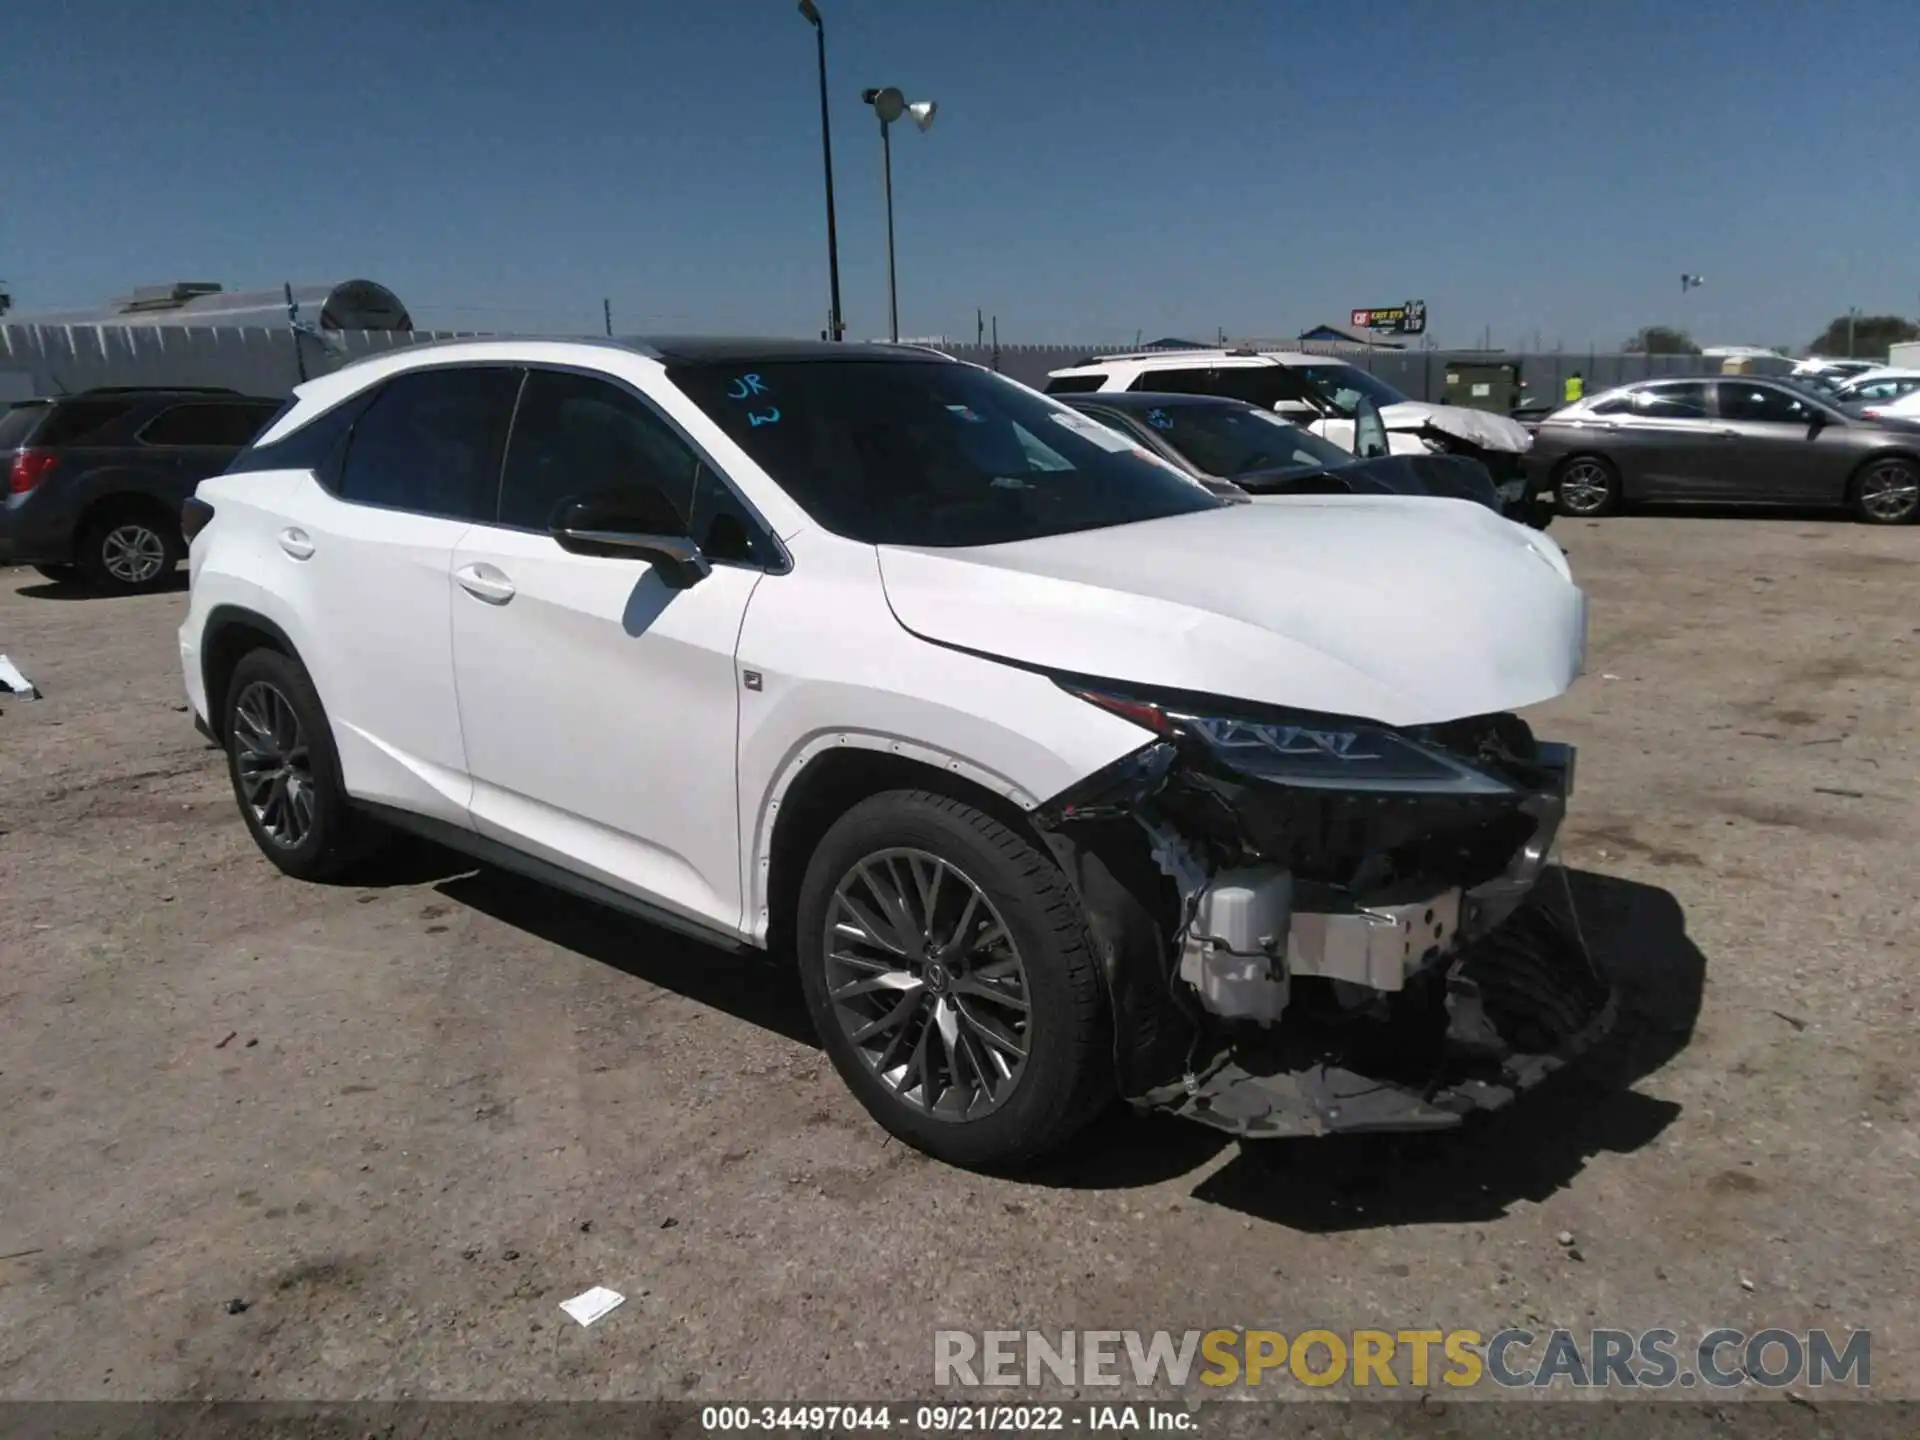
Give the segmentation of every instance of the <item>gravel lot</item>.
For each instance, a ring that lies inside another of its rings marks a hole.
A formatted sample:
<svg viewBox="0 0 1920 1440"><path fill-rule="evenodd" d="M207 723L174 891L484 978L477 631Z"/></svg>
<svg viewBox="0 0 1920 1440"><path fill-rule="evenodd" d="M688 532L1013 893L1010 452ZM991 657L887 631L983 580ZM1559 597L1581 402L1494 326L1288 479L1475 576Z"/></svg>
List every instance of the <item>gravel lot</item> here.
<svg viewBox="0 0 1920 1440"><path fill-rule="evenodd" d="M1554 526L1594 604L1589 675L1535 724L1583 748L1565 855L1594 946L1628 987L1630 1026L1592 1069L1464 1135L1437 1141L1235 1145L1198 1128L1114 1114L1041 1173L1013 1182L952 1172L882 1140L813 1045L795 986L774 964L726 957L422 846L397 850L370 886L330 889L283 880L257 855L235 813L222 766L184 713L174 638L186 595L99 600L0 570L0 647L46 694L33 704L0 697L0 1380L0 1398L904 1398L929 1392L935 1328L1475 1327L1874 1327L1874 1392L1918 1396L1914 1050L1920 787L1913 715L1920 664L1920 535L1808 520L1628 519ZM630 1298L591 1330L574 1326L556 1302L599 1283Z"/></svg>

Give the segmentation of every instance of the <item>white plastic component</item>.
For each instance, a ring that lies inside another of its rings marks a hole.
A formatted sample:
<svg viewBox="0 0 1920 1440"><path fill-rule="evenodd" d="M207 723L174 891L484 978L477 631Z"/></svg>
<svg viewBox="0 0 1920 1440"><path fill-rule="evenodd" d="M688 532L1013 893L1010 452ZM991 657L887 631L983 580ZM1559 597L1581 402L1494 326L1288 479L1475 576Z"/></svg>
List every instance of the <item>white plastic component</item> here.
<svg viewBox="0 0 1920 1440"><path fill-rule="evenodd" d="M1271 1022L1280 1019L1288 1000L1287 971L1278 961L1288 933L1293 881L1288 871L1273 869L1244 869L1223 872L1201 893L1182 956L1181 977L1196 989L1206 1009L1223 1017Z"/></svg>
<svg viewBox="0 0 1920 1440"><path fill-rule="evenodd" d="M1287 870L1250 868L1221 872L1201 895L1190 933L1228 950L1251 954L1277 945L1287 933L1292 906L1292 876Z"/></svg>

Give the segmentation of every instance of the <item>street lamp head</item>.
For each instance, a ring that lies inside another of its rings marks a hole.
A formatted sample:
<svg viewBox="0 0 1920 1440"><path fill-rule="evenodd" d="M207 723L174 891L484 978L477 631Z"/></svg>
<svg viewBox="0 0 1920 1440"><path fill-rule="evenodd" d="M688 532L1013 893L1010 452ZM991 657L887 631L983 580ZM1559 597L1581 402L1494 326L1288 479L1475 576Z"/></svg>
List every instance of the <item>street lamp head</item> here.
<svg viewBox="0 0 1920 1440"><path fill-rule="evenodd" d="M890 124L898 120L905 112L907 107L903 92L896 87L887 87L879 89L868 89L863 92L862 99L873 107L882 124Z"/></svg>
<svg viewBox="0 0 1920 1440"><path fill-rule="evenodd" d="M924 133L929 130L933 122L937 105L935 101L913 102L907 106L907 112L911 115L920 131Z"/></svg>
<svg viewBox="0 0 1920 1440"><path fill-rule="evenodd" d="M822 28L822 19L819 11L813 0L798 0L797 8L810 24L817 28Z"/></svg>

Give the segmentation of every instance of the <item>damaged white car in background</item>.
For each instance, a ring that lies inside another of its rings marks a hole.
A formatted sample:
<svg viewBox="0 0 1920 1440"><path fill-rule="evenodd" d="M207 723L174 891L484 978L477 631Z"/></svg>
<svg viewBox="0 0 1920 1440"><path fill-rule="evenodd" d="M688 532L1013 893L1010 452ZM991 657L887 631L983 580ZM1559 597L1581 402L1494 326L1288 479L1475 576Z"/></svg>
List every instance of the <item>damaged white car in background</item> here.
<svg viewBox="0 0 1920 1440"><path fill-rule="evenodd" d="M240 814L268 859L300 879L341 874L381 832L404 828L715 943L791 955L826 1052L871 1115L910 1144L957 1164L1009 1166L1058 1145L1115 1094L1251 1137L1441 1127L1509 1101L1593 1042L1615 1010L1568 913L1536 898L1573 781L1572 751L1537 738L1516 712L1563 693L1583 668L1587 607L1557 546L1476 502L1423 496L1300 496L1236 506L1108 429L992 372L907 347L687 338L627 343L485 341L407 348L311 381L226 475L203 483L187 510L192 582L180 653L195 721L225 750Z"/></svg>
<svg viewBox="0 0 1920 1440"><path fill-rule="evenodd" d="M1357 456L1455 454L1476 459L1487 467L1505 503L1515 505L1527 492L1523 459L1533 440L1526 428L1507 416L1458 406L1411 399L1368 371L1332 355L1222 348L1207 350L1160 350L1094 357L1049 373L1044 392L1058 394L1122 391L1220 395L1267 407Z"/></svg>

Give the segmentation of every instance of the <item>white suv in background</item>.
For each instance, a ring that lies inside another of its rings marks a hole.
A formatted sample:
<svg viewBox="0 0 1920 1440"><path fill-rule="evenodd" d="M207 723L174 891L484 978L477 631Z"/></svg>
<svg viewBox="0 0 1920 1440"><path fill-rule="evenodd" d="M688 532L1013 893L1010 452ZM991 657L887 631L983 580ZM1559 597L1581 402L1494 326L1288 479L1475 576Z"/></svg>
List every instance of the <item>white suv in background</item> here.
<svg viewBox="0 0 1920 1440"><path fill-rule="evenodd" d="M1391 453L1419 454L1463 446L1488 456L1523 455L1532 441L1525 428L1508 417L1463 407L1412 400L1365 370L1332 356L1302 353L1217 349L1186 351L1150 351L1093 358L1048 374L1047 394L1111 391L1167 392L1225 395L1275 410L1354 454L1360 452L1354 416L1364 400L1376 407L1386 430ZM1488 465L1499 480L1503 468L1495 460Z"/></svg>
<svg viewBox="0 0 1920 1440"><path fill-rule="evenodd" d="M981 368L905 347L684 339L643 343L471 341L391 352L310 382L237 462L188 502L192 595L179 646L195 720L225 750L240 811L264 855L295 878L339 875L395 826L719 944L791 953L825 1049L864 1105L897 1136L957 1164L1008 1165L1058 1143L1115 1092L1250 1135L1435 1125L1511 1096L1605 1025L1610 997L1548 906L1525 905L1562 814L1572 760L1509 712L1561 694L1582 666L1586 609L1558 550L1478 505L1354 495L1235 506L1093 421ZM1375 1010L1419 1073L1349 1073L1330 1058ZM1324 1029L1308 1070L1255 1061L1260 1045Z"/></svg>

